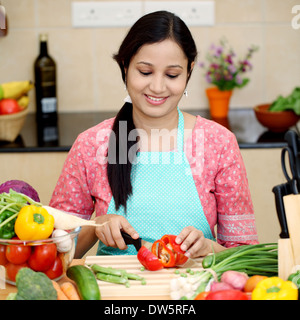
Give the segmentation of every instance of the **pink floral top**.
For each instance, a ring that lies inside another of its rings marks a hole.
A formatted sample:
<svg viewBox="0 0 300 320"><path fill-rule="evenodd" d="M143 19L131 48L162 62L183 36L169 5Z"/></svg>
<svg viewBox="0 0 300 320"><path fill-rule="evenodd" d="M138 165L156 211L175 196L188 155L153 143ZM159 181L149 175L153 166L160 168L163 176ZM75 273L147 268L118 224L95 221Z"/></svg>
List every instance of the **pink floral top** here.
<svg viewBox="0 0 300 320"><path fill-rule="evenodd" d="M210 226L212 233L220 244L229 247L245 244L257 244L258 240L252 203L244 165L236 139L233 133L222 126L210 120L197 116L196 124L192 132L185 142L185 152L190 165L195 183L203 208L204 213ZM73 145L64 164L63 169L52 196L50 206L75 214L88 220L95 210L97 216L106 214L112 196L110 187L108 182L106 168L108 141L114 118L110 118L80 134ZM217 226L217 235L215 235L215 226Z"/></svg>

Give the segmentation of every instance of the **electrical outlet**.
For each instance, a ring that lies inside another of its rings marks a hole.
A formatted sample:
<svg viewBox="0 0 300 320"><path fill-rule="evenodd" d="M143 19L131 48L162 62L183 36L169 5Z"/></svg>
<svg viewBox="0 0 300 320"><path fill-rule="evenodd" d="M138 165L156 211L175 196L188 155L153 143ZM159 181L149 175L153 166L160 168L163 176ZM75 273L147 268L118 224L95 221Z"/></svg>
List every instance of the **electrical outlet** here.
<svg viewBox="0 0 300 320"><path fill-rule="evenodd" d="M145 13L149 13L155 11L162 10L166 10L174 13L180 17L188 26L213 26L215 22L215 16L214 12L215 10L214 5L214 1L145 1L144 5L144 9Z"/></svg>
<svg viewBox="0 0 300 320"><path fill-rule="evenodd" d="M122 27L131 26L136 20L142 16L143 12L142 7L142 3L139 1L102 1L98 2L94 1L89 1L85 2L81 1L77 2L72 2L72 23L73 27L83 28L86 27Z"/></svg>

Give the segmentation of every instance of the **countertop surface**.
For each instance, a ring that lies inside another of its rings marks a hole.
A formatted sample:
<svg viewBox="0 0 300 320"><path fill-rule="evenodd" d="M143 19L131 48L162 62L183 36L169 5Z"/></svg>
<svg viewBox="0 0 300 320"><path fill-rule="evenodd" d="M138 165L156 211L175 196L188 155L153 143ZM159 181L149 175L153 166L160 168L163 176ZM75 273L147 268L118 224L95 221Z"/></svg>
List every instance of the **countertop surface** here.
<svg viewBox="0 0 300 320"><path fill-rule="evenodd" d="M12 143L0 141L0 152L67 152L70 148L78 135L80 133L104 120L115 116L117 112L89 112L85 113L59 113L57 124L49 124L42 126L38 126L35 118L35 114L28 114L23 128L16 140ZM215 120L225 126L235 134L240 148L281 148L286 145L284 138L284 133L273 133L269 131L258 122L255 116L253 109L231 109L227 119ZM210 119L209 111L186 110L186 112L206 118ZM297 127L292 127L293 130L299 131Z"/></svg>

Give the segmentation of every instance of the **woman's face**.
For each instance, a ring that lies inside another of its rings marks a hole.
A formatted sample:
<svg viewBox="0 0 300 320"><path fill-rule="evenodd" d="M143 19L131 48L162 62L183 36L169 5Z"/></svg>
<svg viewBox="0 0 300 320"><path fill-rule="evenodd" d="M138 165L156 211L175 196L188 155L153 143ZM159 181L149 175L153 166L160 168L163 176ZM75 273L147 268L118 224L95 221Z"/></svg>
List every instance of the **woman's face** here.
<svg viewBox="0 0 300 320"><path fill-rule="evenodd" d="M148 117L162 117L177 109L177 105L183 94L187 83L188 74L187 70L188 60L181 48L172 40L168 39L158 43L143 45L130 62L126 75L127 89L133 104L133 111Z"/></svg>

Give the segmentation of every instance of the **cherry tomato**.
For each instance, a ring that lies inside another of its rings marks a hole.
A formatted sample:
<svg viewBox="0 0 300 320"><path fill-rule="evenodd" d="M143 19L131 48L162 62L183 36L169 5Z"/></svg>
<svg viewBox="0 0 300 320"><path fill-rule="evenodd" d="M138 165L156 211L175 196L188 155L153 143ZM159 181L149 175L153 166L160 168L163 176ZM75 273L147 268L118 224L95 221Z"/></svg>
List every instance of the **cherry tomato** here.
<svg viewBox="0 0 300 320"><path fill-rule="evenodd" d="M0 100L0 115L10 114L19 112L21 109L16 100L14 99L4 99Z"/></svg>
<svg viewBox="0 0 300 320"><path fill-rule="evenodd" d="M12 263L8 263L6 266L6 274L8 279L14 282L16 281L16 276L18 272L21 268L28 267L28 265L27 263L19 264L17 265Z"/></svg>
<svg viewBox="0 0 300 320"><path fill-rule="evenodd" d="M22 264L26 262L29 258L31 254L31 248L30 246L22 245L8 245L6 249L6 257L8 261L14 264Z"/></svg>
<svg viewBox="0 0 300 320"><path fill-rule="evenodd" d="M38 271L45 271L47 270L53 265L57 255L57 249L55 244L46 244L42 245L39 245L35 247L34 246L33 252L30 257L28 261L29 265L33 270Z"/></svg>
<svg viewBox="0 0 300 320"><path fill-rule="evenodd" d="M55 279L59 277L63 274L63 266L61 258L58 256L57 256L53 264L48 270L44 272L50 279Z"/></svg>
<svg viewBox="0 0 300 320"><path fill-rule="evenodd" d="M8 260L7 260L5 252L6 252L6 246L2 245L0 245L0 265L6 265L8 262Z"/></svg>

